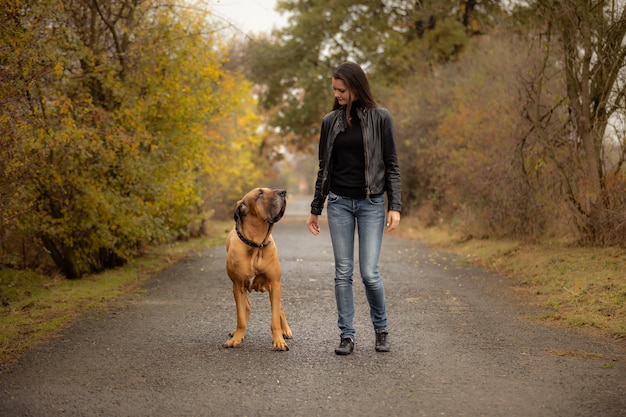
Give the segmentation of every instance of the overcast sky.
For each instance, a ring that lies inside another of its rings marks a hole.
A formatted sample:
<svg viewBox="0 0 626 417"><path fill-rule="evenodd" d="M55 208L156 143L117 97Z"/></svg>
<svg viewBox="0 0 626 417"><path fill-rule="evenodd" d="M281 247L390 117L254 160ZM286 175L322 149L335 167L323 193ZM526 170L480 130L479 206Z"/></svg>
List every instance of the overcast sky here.
<svg viewBox="0 0 626 417"><path fill-rule="evenodd" d="M276 0L210 0L209 4L215 15L221 20L225 20L233 25L240 31L247 34L262 32L269 32L273 27L277 27L285 24L286 18L274 11Z"/></svg>

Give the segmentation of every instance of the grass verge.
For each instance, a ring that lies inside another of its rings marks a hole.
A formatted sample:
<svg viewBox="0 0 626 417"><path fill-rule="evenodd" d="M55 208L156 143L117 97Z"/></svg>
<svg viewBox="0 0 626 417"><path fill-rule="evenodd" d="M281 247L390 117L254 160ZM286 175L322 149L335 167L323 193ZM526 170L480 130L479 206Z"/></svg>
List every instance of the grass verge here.
<svg viewBox="0 0 626 417"><path fill-rule="evenodd" d="M403 218L403 229L400 233L405 237L422 240L437 249L464 256L469 263L480 266L498 275L513 279L526 294L531 302L539 306L542 313L535 319L556 324L593 329L615 338L626 340L626 248L594 248L573 246L563 242L546 242L539 244L530 244L517 241L493 240L474 240L464 241L452 233L436 228L423 229L415 218Z"/></svg>
<svg viewBox="0 0 626 417"><path fill-rule="evenodd" d="M207 247L222 244L230 222L215 222L208 237L150 248L143 257L132 260L123 267L95 275L87 276L79 280L68 280L60 276L49 276L26 270L0 270L0 372L7 370L7 365L14 361L24 352L31 349L42 341L53 337L70 324L79 316L90 310L104 307L123 295L142 292L142 285L153 275L168 268L178 261Z"/></svg>

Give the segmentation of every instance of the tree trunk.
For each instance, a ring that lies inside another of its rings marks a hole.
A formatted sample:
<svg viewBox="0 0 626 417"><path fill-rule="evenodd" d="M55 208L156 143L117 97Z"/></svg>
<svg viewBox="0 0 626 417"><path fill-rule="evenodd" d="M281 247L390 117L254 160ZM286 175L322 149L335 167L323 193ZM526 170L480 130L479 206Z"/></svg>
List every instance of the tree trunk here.
<svg viewBox="0 0 626 417"><path fill-rule="evenodd" d="M586 215L586 221L579 225L585 242L595 244L604 244L606 228L611 228L610 214L605 201L608 201L604 187L603 155L602 150L610 115L619 109L620 103L613 97L622 97L625 91L618 83L620 73L623 72L625 48L623 41L626 29L623 19L626 8L619 12L615 4L609 9L601 7L604 3L594 4L587 0L567 1L554 1L551 17L561 33L565 67L565 77L570 119L574 137L569 143L580 162L582 182L578 184L577 205L584 208Z"/></svg>
<svg viewBox="0 0 626 417"><path fill-rule="evenodd" d="M76 261L73 249L61 244L61 248L59 249L52 238L46 235L42 235L41 238L44 244L44 246L49 252L56 266L60 269L67 279L78 279L82 277L82 275Z"/></svg>

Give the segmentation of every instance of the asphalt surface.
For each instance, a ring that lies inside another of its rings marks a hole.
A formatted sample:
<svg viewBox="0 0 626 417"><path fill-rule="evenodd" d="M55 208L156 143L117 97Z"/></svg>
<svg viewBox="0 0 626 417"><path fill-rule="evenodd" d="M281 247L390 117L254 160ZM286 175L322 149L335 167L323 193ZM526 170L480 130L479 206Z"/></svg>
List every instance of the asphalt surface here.
<svg viewBox="0 0 626 417"><path fill-rule="evenodd" d="M626 348L624 344L578 330L553 327L528 319L537 312L520 297L513 282L468 265L455 256L433 252L418 242L386 235L380 264L387 296L391 353L377 353L374 349L374 335L360 278L355 276L357 338L355 352L348 356L335 356L334 349L339 342L334 301L332 252L327 226L322 222L322 235L315 237L307 232L301 213L306 202L290 201L285 218L273 230L283 269L283 305L294 335L288 352L273 352L269 324L270 312L267 294L251 293L252 312L245 341L238 349L221 348L235 324L235 310L230 281L225 272L225 248L216 247L181 262L150 280L144 293L128 297L106 311L94 312L79 320L58 338L25 355L8 373L0 375L0 416L151 416L519 416L577 416L610 417L626 416Z"/></svg>

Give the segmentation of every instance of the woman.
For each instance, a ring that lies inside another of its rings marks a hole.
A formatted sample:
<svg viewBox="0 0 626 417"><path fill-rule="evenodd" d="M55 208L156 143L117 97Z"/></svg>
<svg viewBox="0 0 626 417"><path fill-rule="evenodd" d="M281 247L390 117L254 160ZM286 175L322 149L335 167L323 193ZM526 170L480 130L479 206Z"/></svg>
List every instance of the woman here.
<svg viewBox="0 0 626 417"><path fill-rule="evenodd" d="M370 316L376 335L375 349L379 352L389 352L385 295L383 284L378 265L384 229L390 232L397 228L400 220L401 202L401 185L392 118L386 109L378 107L372 96L368 80L362 68L353 62L346 62L338 67L332 75L332 87L334 91L334 110L323 117L319 147L319 165L310 215L306 222L309 231L314 235L321 233L318 219L328 196L327 215L335 262L335 292L341 343L334 353L347 356L354 350L355 334L353 323L355 309L352 283L354 266L355 228L358 232L360 273L370 309ZM385 208L385 193L387 194L388 213Z"/></svg>

